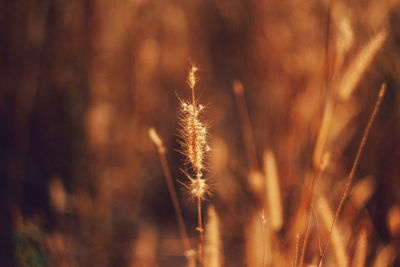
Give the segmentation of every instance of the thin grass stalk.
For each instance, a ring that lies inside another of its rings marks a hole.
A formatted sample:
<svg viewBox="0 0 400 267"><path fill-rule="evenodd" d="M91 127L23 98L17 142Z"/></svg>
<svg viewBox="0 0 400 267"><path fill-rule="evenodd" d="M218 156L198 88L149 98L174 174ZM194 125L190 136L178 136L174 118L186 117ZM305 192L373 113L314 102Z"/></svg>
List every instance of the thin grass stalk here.
<svg viewBox="0 0 400 267"><path fill-rule="evenodd" d="M199 256L200 266L203 267L204 267L204 236L202 224L202 220L201 203L201 198L199 197L197 197L197 202L198 220L198 227L197 229L199 233Z"/></svg>
<svg viewBox="0 0 400 267"><path fill-rule="evenodd" d="M358 165L361 155L364 150L368 136L372 127L372 125L376 117L382 102L386 89L386 85L385 83L381 86L377 102L371 115L365 130L359 147L354 161L350 172L348 176L344 192L341 198L334 217L328 236L328 238L325 243L320 259L319 266L322 266L324 256L327 250L330 238L336 222L338 218L345 200L348 194L351 185L354 178L355 171Z"/></svg>
<svg viewBox="0 0 400 267"><path fill-rule="evenodd" d="M320 163L322 156L327 136L329 130L328 130L333 112L334 107L335 91L332 92L331 88L332 72L332 68L331 63L332 59L331 52L332 13L333 7L334 9L335 0L329 0L327 16L326 31L326 41L324 51L324 65L325 69L324 86L330 96L329 97L323 114L323 118L317 140L317 143L314 152L313 158L314 162L314 166L320 167Z"/></svg>
<svg viewBox="0 0 400 267"><path fill-rule="evenodd" d="M314 188L315 186L322 176L324 172L328 166L330 161L330 154L329 152L325 152L319 161L317 165L314 165L313 174L313 175L310 182L306 185L304 192L298 212L296 220L296 225L300 222L302 222L305 215L309 214L311 205L313 198L314 192ZM310 179L305 179L308 180Z"/></svg>
<svg viewBox="0 0 400 267"><path fill-rule="evenodd" d="M304 243L307 242L309 233L308 226L311 215L311 204L313 200L315 183L316 184L318 182L329 163L330 158L330 154L329 153L325 153L322 159L322 161L319 168L314 168L314 174L312 178L311 183L305 190L305 193L300 206L297 216L296 221L296 225L303 221L304 216L308 216L305 227L304 233L303 244L303 249L306 244Z"/></svg>
<svg viewBox="0 0 400 267"><path fill-rule="evenodd" d="M324 61L326 65L326 77L325 75L326 88L330 87L329 86L329 83L331 79L331 74L332 72L330 62L331 46L331 42L332 22L332 11L334 7L335 1L336 0L329 0L327 16L326 31L326 38L325 48Z"/></svg>
<svg viewBox="0 0 400 267"><path fill-rule="evenodd" d="M158 135L154 128L149 128L149 135L154 144L156 145L159 157L164 175L173 206L175 215L178 223L178 226L182 240L183 246L185 250L185 257L187 258L189 266L194 267L195 265L195 260L194 255L187 232L183 217L182 212L173 182L170 170L166 159L165 152L165 147L164 147L161 139Z"/></svg>
<svg viewBox="0 0 400 267"><path fill-rule="evenodd" d="M267 264L266 260L267 258L267 244L266 231L265 227L266 225L266 221L264 213L264 210L263 210L261 215L262 229L263 244L263 257L262 266L265 267Z"/></svg>
<svg viewBox="0 0 400 267"><path fill-rule="evenodd" d="M205 179L203 178L205 166L205 159L210 149L207 142L207 125L199 119L199 115L205 107L198 104L195 97L195 87L197 80L196 73L199 69L197 67L192 65L190 69L187 81L191 90L192 97L191 102L182 101L181 104L182 109L181 120L182 129L180 131L181 140L177 141L182 145L181 153L186 156L186 162L191 168L195 176L193 177L183 170L182 171L190 181L190 185L183 184L197 200L197 207L198 223L197 230L199 234L198 253L199 262L201 267L204 267L204 238L202 220L202 207L201 202L205 197L209 191Z"/></svg>
<svg viewBox="0 0 400 267"><path fill-rule="evenodd" d="M304 258L308 241L310 231L311 219L311 215L310 213L307 219L306 227L306 231L304 237L303 244L301 252L299 266L301 267L303 266Z"/></svg>
<svg viewBox="0 0 400 267"><path fill-rule="evenodd" d="M348 259L347 259L345 246L342 239L342 233L339 228L334 228L329 240L333 244L334 252L338 266L344 267L348 267ZM328 204L327 200L321 196L317 202L318 210L326 229L329 229L332 223L333 219L333 213Z"/></svg>
<svg viewBox="0 0 400 267"><path fill-rule="evenodd" d="M325 146L327 142L329 135L333 118L335 107L336 92L335 90L331 92L331 96L328 98L324 111L321 124L316 143L314 151L313 160L314 167L317 169L321 168L323 156L325 151Z"/></svg>
<svg viewBox="0 0 400 267"><path fill-rule="evenodd" d="M238 110L239 114L239 118L244 140L245 144L246 153L248 162L251 169L259 171L260 169L259 164L257 159L257 155L255 142L248 111L246 103L244 96L244 89L243 84L237 80L233 82L233 89L235 96L236 103Z"/></svg>
<svg viewBox="0 0 400 267"><path fill-rule="evenodd" d="M295 256L293 266L296 267L297 267L298 256L299 250L299 234L296 234L296 241Z"/></svg>

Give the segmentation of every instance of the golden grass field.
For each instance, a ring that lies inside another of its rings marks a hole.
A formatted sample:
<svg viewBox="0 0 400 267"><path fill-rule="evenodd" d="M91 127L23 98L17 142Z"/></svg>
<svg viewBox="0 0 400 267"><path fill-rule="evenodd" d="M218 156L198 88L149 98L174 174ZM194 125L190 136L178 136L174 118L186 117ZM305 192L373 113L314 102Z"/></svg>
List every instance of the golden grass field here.
<svg viewBox="0 0 400 267"><path fill-rule="evenodd" d="M132 267L179 266L200 267L237 266L261 267L284 266L298 267L305 266L400 266L400 17L398 1L349 1L329 0L319 1L195 0L189 1L111 0L30 1L0 1L1 115L3 126L0 132L1 148L0 172L2 176L1 262L6 266L127 266Z"/></svg>

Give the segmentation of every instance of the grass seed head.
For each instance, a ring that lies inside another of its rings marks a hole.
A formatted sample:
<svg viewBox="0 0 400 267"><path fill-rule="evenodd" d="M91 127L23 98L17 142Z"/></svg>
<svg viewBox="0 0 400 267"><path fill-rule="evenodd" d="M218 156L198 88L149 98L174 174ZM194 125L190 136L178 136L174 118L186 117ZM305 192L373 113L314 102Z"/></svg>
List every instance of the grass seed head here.
<svg viewBox="0 0 400 267"><path fill-rule="evenodd" d="M187 80L190 88L192 91L192 102L181 100L180 113L180 117L181 123L180 138L179 142L181 146L181 152L186 158L186 163L191 166L193 171L195 174L193 179L189 174L184 172L190 181L190 183L187 188L193 196L200 198L204 198L208 191L208 186L203 178L203 174L205 167L205 160L210 150L208 143L207 125L200 118L201 113L204 111L204 105L198 104L195 98L195 86L198 79L195 74L199 70L196 66L192 65L189 72Z"/></svg>

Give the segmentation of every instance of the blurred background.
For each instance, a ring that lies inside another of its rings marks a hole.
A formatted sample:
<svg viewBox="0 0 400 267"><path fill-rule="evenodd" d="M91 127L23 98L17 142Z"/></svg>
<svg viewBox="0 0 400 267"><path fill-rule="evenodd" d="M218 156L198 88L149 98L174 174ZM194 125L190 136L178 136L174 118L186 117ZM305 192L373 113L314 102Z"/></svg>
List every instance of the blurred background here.
<svg viewBox="0 0 400 267"><path fill-rule="evenodd" d="M274 153L278 170L284 221L278 236L280 250L293 252L291 225L295 219L308 173L313 169L312 159L324 109L333 89L371 39L384 29L388 35L375 53L349 99L338 104L332 121L331 134L325 146L331 157L330 163L317 188L320 195L324 195L334 210L343 191L346 175L349 171L382 83L387 82L387 93L356 172L355 181L368 181L367 188L361 190L361 205L345 204L341 221L349 239L348 252L354 247L352 233L357 233L363 224L368 231L368 263L372 262L380 247L389 245L399 252L400 230L400 122L400 19L397 1L320 1L196 0L190 1L168 0L70 0L0 1L0 191L0 258L3 266L182 266L186 264L173 210L156 149L148 136L148 128L154 126L166 146L166 156L174 179L186 179L179 170L184 160L177 141L179 98L188 99L192 96L185 79L191 62L200 68L196 94L207 107L202 118L211 125L209 170L206 176L214 193L205 203L205 208L214 205L222 225L221 236L225 266L244 266L246 262L246 234L249 215L258 212L261 200L253 188L258 186L251 174L262 169L264 149L271 149ZM241 81L254 139L253 158L246 156L247 147L232 85L234 81ZM179 183L175 183L190 237L196 242L196 206ZM316 250L311 243L305 262L311 263ZM392 257L394 266L400 262Z"/></svg>

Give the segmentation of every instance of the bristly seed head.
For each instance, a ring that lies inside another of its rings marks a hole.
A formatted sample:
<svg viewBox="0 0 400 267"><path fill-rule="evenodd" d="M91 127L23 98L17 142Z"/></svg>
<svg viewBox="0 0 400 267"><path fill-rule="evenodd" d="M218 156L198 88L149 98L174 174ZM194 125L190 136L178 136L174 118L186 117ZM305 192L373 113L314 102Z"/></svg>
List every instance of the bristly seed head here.
<svg viewBox="0 0 400 267"><path fill-rule="evenodd" d="M182 128L180 131L181 140L179 142L182 147L181 152L187 157L187 161L192 167L195 174L194 179L185 173L191 181L191 183L188 187L192 195L202 199L207 190L207 186L203 178L203 173L205 166L205 160L207 153L211 150L207 143L207 126L199 118L200 113L204 110L204 106L196 102L194 91L197 80L196 73L199 69L195 66L191 66L188 76L187 81L192 91L192 102L182 101L181 104L181 124Z"/></svg>
<svg viewBox="0 0 400 267"><path fill-rule="evenodd" d="M186 176L189 180L189 184L187 184L178 180L179 182L187 188L191 195L197 198L204 199L205 199L207 195L210 195L210 191L209 187L206 182L202 177L202 173L198 174L195 179L191 177L188 173L181 169L181 170Z"/></svg>
<svg viewBox="0 0 400 267"><path fill-rule="evenodd" d="M181 124L183 128L181 131L181 135L182 141L180 142L182 146L182 151L184 155L188 158L188 162L192 165L196 173L198 172L201 173L204 167L204 160L206 153L210 151L210 148L207 143L207 128L205 124L199 119L200 112L205 108L201 105L197 106L190 103L182 102L181 106L182 118Z"/></svg>
<svg viewBox="0 0 400 267"><path fill-rule="evenodd" d="M205 182L205 180L200 178L201 179L196 179L192 181L191 186L191 193L197 197L198 197L202 198L205 194L207 190L207 185Z"/></svg>

